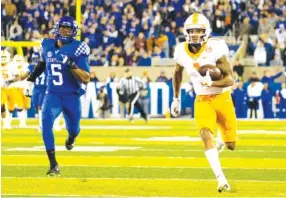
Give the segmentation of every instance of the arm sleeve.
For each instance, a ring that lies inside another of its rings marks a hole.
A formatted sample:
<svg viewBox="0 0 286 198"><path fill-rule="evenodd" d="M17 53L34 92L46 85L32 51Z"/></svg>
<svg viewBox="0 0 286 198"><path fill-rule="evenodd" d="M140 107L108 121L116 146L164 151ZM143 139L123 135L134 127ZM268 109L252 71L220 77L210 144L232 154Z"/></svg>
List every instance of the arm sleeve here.
<svg viewBox="0 0 286 198"><path fill-rule="evenodd" d="M45 62L41 61L40 60L30 75L27 79L28 81L35 82L36 78L40 76L45 70L46 69L46 65Z"/></svg>
<svg viewBox="0 0 286 198"><path fill-rule="evenodd" d="M279 77L284 73L282 72L280 72L275 75L270 77L273 79L273 80Z"/></svg>
<svg viewBox="0 0 286 198"><path fill-rule="evenodd" d="M75 63L79 68L86 71L90 73L90 68L88 62L87 57L83 56L80 56L76 58Z"/></svg>

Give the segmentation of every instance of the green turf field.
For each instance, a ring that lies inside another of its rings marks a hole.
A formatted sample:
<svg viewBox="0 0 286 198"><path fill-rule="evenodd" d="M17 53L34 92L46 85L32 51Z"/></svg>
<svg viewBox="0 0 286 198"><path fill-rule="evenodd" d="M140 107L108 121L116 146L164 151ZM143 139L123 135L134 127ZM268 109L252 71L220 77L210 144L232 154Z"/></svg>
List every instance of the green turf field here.
<svg viewBox="0 0 286 198"><path fill-rule="evenodd" d="M31 127L36 125L36 120L29 120L30 129L17 129L2 131L2 197L29 196L35 197L50 196L59 197L63 196L104 197L234 197L286 197L286 121L238 121L238 133L237 148L234 152L226 150L220 154L221 162L232 189L229 193L220 194L216 192L217 183L202 150L202 146L193 120L152 120L146 125L142 120L136 120L133 125L126 121L113 120L83 120L81 133L76 143L76 147L71 151L65 151L64 144L67 135L66 131L55 132L57 151L57 157L61 170L61 177L50 178L45 175L48 168L48 160L46 156L42 141L41 134Z"/></svg>

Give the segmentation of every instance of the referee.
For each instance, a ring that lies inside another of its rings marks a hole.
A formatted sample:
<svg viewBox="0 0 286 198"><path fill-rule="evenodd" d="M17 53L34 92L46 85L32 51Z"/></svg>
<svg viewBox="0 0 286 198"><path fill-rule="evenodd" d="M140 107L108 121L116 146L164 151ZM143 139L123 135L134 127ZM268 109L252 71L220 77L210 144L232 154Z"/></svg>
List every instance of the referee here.
<svg viewBox="0 0 286 198"><path fill-rule="evenodd" d="M148 120L147 116L138 100L140 95L140 90L144 89L145 88L145 84L144 83L140 78L133 76L132 75L131 71L128 69L126 69L125 72L125 77L121 79L120 84L120 88L123 92L127 93L128 101L129 105L128 112L129 121L132 122L133 122L133 118L134 106L138 109L140 113L142 118L147 122Z"/></svg>

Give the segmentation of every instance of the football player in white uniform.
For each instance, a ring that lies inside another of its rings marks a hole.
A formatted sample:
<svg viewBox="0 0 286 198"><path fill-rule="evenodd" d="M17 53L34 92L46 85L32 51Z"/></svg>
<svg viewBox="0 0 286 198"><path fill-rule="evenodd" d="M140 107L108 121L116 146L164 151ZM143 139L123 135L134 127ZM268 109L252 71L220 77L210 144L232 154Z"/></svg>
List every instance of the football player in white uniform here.
<svg viewBox="0 0 286 198"><path fill-rule="evenodd" d="M16 89L10 86L10 85L19 80L19 75L18 77L12 63L10 61L10 53L6 50L2 50L1 53L1 110L2 118L4 118L3 123L3 128L6 129L11 129L12 116L12 112L15 110L16 102L16 96L15 98Z"/></svg>
<svg viewBox="0 0 286 198"><path fill-rule="evenodd" d="M18 81L10 84L9 87L13 88L14 92L13 93L15 98L15 102L17 107L19 120L20 120L20 125L19 125L21 128L26 127L27 114L27 110L30 108L31 102L30 98L25 96L24 94L24 90L27 85L26 86L27 82L26 80L21 80L21 77L22 73L26 72L26 71L28 67L28 63L26 62L25 61L23 56L17 54L13 57L13 61L12 63L14 68L15 74L15 75L20 77Z"/></svg>
<svg viewBox="0 0 286 198"><path fill-rule="evenodd" d="M204 15L197 13L195 13L188 17L184 24L184 33L186 37L186 42L181 43L176 46L174 54L174 60L176 61L176 65L174 77L174 97L171 108L172 115L176 117L179 115L180 89L182 78L182 73L184 68L190 76L196 93L195 110L195 121L200 133L201 138L204 145L205 155L218 181L218 191L221 192L230 190L230 186L222 170L217 149L213 142L213 137L216 133L218 129L220 129L223 141L228 149L233 150L235 149L236 137L236 117L230 91L230 89L233 83L233 77L232 68L228 60L228 47L224 41L212 38L209 38L211 31L210 23ZM199 68L205 65L212 65L218 67L222 74L222 78L216 81L212 81L208 71L206 76L202 77L198 71Z"/></svg>

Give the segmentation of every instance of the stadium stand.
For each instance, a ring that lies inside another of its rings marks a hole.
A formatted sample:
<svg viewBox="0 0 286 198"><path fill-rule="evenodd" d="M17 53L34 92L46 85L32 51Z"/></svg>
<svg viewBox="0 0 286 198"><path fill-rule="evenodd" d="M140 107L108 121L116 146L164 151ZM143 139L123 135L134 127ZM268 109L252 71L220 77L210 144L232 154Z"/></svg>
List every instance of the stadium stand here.
<svg viewBox="0 0 286 198"><path fill-rule="evenodd" d="M212 24L213 36L223 37L228 42L232 55L239 50L245 37L247 50L240 50L242 54L239 58L246 57L243 61L245 66L255 64L262 66L285 63L286 10L283 1L277 1L267 0L263 1L253 0L249 1L227 0L212 1L208 0L172 0L163 0L153 1L149 0L123 1L99 0L82 0L81 13L82 11L81 39L86 41L93 50L89 60L91 65L96 66L147 66L165 64L160 60L172 58L175 44L184 40L182 29L184 21L189 15L195 12L202 12L209 18ZM20 40L33 41L52 36L54 23L63 15L70 15L75 17L75 0L69 0L28 0L24 1L16 0L2 1L1 18L3 22L1 29L2 40ZM28 59L35 49L27 48L24 53Z"/></svg>

